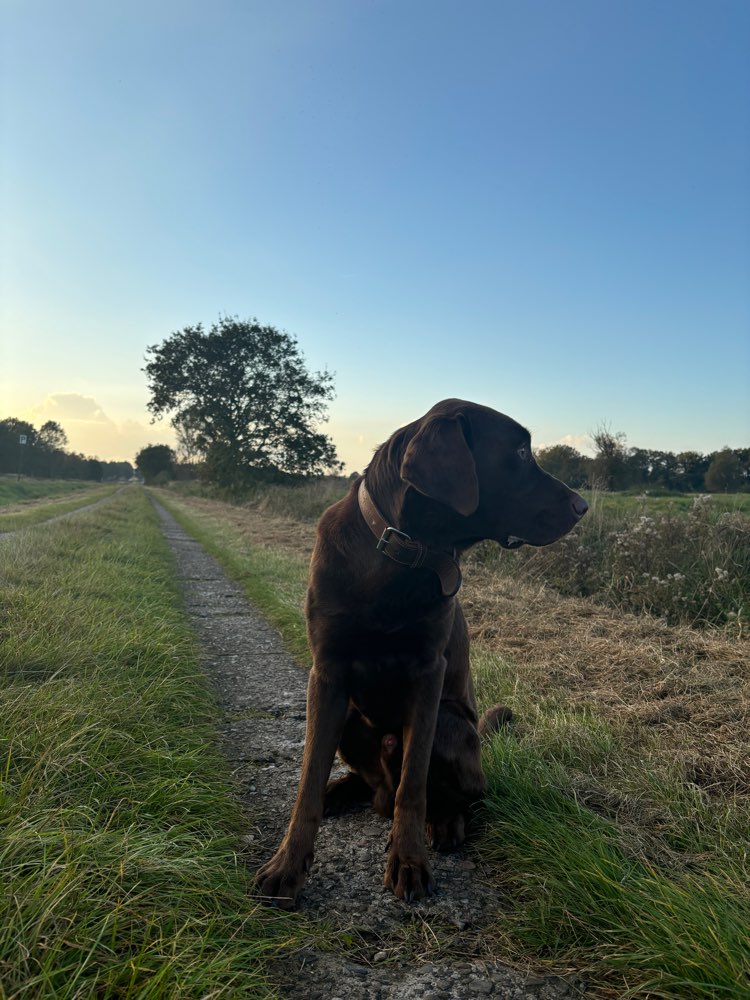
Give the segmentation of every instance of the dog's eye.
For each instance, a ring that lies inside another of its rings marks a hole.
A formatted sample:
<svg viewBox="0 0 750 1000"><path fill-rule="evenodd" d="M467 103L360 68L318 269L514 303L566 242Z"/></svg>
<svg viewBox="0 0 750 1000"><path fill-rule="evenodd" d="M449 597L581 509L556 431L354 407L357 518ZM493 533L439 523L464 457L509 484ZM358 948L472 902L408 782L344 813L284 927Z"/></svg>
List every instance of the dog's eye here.
<svg viewBox="0 0 750 1000"><path fill-rule="evenodd" d="M522 461L526 461L529 458L530 450L526 445L520 447L517 451L518 456Z"/></svg>

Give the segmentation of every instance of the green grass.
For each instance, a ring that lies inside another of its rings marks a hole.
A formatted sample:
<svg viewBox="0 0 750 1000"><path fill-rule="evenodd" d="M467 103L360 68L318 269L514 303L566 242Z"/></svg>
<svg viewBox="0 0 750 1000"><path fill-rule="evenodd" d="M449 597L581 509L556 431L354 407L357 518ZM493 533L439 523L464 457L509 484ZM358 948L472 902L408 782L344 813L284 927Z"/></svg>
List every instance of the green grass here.
<svg viewBox="0 0 750 1000"><path fill-rule="evenodd" d="M660 493L650 493L638 491L603 493L598 491L582 490L582 495L590 502L598 502L605 512L625 514L636 513L644 513L651 516L668 513L688 513L692 508L697 497L706 494ZM711 503L717 514L737 512L750 515L750 492L741 493L709 494Z"/></svg>
<svg viewBox="0 0 750 1000"><path fill-rule="evenodd" d="M234 852L243 821L232 795L227 765L216 747L217 710L197 663L196 643L180 608L172 558L143 490L126 490L104 507L0 542L0 866L0 995L4 998L116 998L262 997L270 995L263 973L265 958L276 951L291 931L285 918L259 911L248 897L249 879Z"/></svg>
<svg viewBox="0 0 750 1000"><path fill-rule="evenodd" d="M46 497L57 497L62 495L90 489L95 484L88 482L65 480L49 480L25 478L18 479L15 475L0 475L0 507Z"/></svg>
<svg viewBox="0 0 750 1000"><path fill-rule="evenodd" d="M591 708L570 710L563 690L543 700L520 678L514 664L479 646L473 663L482 704L508 703L521 721L513 733L498 733L485 748L484 766L488 778L487 823L479 850L514 903L494 930L516 959L531 955L554 966L571 965L618 990L617 995L677 998L720 996L738 998L750 996L750 864L745 847L750 839L750 799L745 795L710 796L686 779L677 754L649 729L608 723Z"/></svg>
<svg viewBox="0 0 750 1000"><path fill-rule="evenodd" d="M539 958L574 965L613 985L619 978L618 996L643 996L703 1000L706 996L747 997L750 986L750 901L742 866L725 866L721 873L689 864L657 865L632 846L617 824L582 806L573 796L565 767L539 754L511 736L499 734L492 742L485 755L489 786L486 803L487 829L481 851L495 863L496 873L515 906L498 932L511 940L515 952L529 951Z"/></svg>
<svg viewBox="0 0 750 1000"><path fill-rule="evenodd" d="M51 498L46 502L34 505L25 510L6 513L0 513L0 533L11 532L41 524L55 517L78 510L115 493L120 487L116 485L102 486L97 487L89 485L87 490L74 497Z"/></svg>
<svg viewBox="0 0 750 1000"><path fill-rule="evenodd" d="M516 664L475 643L472 658L480 704L509 703L520 720L509 733L498 734L485 748L488 791L485 828L476 849L507 893L508 905L491 930L493 951L523 963L547 964L554 969L574 968L590 976L595 995L657 997L673 1000L719 996L739 1000L750 997L750 876L746 846L750 839L750 799L744 794L711 796L688 781L665 736L644 727L607 722L594 708L572 711L564 687L541 698ZM306 569L304 558L255 549L216 517L169 502L184 527L206 544L285 634L291 649L307 661L302 614Z"/></svg>

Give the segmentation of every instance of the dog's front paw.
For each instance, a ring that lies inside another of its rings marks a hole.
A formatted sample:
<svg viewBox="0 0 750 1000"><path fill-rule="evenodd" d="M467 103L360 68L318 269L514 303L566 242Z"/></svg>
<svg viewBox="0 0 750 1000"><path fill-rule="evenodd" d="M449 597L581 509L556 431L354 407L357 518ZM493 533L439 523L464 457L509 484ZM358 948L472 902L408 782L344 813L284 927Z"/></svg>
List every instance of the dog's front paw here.
<svg viewBox="0 0 750 1000"><path fill-rule="evenodd" d="M430 867L422 851L406 851L400 850L392 844L389 849L385 872L384 883L387 888L391 888L396 896L407 902L413 902L431 894L436 890Z"/></svg>
<svg viewBox="0 0 750 1000"><path fill-rule="evenodd" d="M269 905L288 910L294 909L300 891L311 867L313 858L312 852L299 859L293 856L283 845L272 858L257 871L255 881L256 891L263 897L263 901Z"/></svg>

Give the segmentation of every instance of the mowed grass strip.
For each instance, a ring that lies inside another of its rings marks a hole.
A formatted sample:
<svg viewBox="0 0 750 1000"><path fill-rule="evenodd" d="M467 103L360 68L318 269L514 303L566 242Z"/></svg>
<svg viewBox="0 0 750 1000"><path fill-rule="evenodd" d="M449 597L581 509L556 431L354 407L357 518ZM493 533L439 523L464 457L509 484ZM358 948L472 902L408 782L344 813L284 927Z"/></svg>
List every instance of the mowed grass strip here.
<svg viewBox="0 0 750 1000"><path fill-rule="evenodd" d="M20 478L16 475L2 474L0 478L0 508L9 505L33 501L38 499L75 493L81 490L91 489L95 484L87 481L44 479L39 479L24 477Z"/></svg>
<svg viewBox="0 0 750 1000"><path fill-rule="evenodd" d="M538 688L536 670L524 674L523 663L495 651L488 642L474 642L473 665L481 704L509 703L519 720L509 733L499 734L484 748L488 787L485 829L476 850L508 891L508 907L491 930L495 954L589 973L593 995L690 998L750 996L750 907L747 844L750 837L750 801L741 783L707 791L687 778L679 752L680 730L650 726L633 715L599 714L593 685L588 705L573 704L562 661ZM263 531L253 527L254 544L240 526L242 511L231 514L225 506L170 499L168 505L187 529L209 546L264 610L286 634L290 645L306 663L302 611L308 557L257 545ZM516 599L524 604L520 582Z"/></svg>
<svg viewBox="0 0 750 1000"><path fill-rule="evenodd" d="M90 487L76 495L60 498L54 497L34 501L20 509L14 505L8 512L3 513L0 507L0 534L19 530L37 525L61 515L76 511L112 495L122 487L115 485Z"/></svg>
<svg viewBox="0 0 750 1000"><path fill-rule="evenodd" d="M181 611L172 560L152 507L140 488L121 492L111 503L69 520L7 538L0 547L0 997L100 998L264 997L271 995L263 974L263 960L281 946L291 926L285 918L259 911L248 897L249 881L234 852L242 822L231 792L227 767L215 744L216 709L198 666L194 638Z"/></svg>

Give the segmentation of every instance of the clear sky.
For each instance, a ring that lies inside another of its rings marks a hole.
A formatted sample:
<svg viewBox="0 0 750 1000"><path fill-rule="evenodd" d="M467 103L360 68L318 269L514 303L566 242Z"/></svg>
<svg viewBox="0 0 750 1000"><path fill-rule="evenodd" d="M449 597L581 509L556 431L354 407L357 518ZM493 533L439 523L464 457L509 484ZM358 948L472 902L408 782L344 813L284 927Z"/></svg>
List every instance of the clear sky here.
<svg viewBox="0 0 750 1000"><path fill-rule="evenodd" d="M176 330L226 314L257 318L296 335L311 367L335 371L337 395L327 427L350 471L363 468L378 441L446 395L493 405L529 426L537 444L582 443L603 422L640 447L707 450L750 444L750 4L745 0L220 0L126 0L0 0L1 109L0 226L0 415L61 422L74 449L106 459L129 458L146 443L172 442L167 422L149 425L143 352Z"/></svg>

